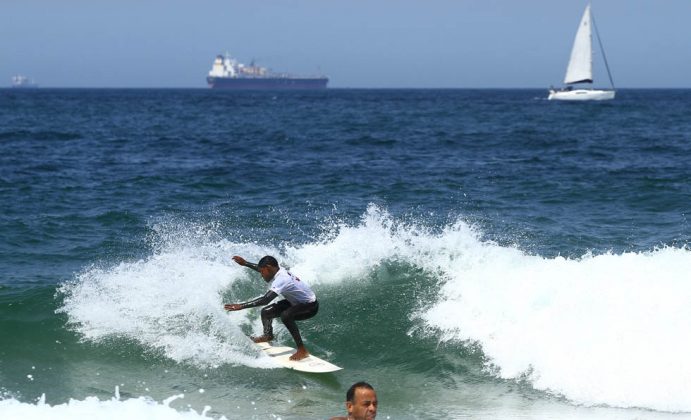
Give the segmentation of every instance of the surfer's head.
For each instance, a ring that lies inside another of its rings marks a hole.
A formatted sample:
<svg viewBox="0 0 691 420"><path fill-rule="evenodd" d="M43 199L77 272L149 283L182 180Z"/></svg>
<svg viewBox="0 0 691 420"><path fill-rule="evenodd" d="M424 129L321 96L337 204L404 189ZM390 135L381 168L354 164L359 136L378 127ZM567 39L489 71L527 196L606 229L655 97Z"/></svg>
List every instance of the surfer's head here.
<svg viewBox="0 0 691 420"><path fill-rule="evenodd" d="M358 420L373 420L376 416L378 403L376 393L371 385L365 382L357 382L350 387L346 395L346 409L348 413L349 419Z"/></svg>
<svg viewBox="0 0 691 420"><path fill-rule="evenodd" d="M264 280L268 282L272 280L276 273L279 269L279 265L277 261L274 257L268 255L261 258L257 264L257 268L261 275Z"/></svg>

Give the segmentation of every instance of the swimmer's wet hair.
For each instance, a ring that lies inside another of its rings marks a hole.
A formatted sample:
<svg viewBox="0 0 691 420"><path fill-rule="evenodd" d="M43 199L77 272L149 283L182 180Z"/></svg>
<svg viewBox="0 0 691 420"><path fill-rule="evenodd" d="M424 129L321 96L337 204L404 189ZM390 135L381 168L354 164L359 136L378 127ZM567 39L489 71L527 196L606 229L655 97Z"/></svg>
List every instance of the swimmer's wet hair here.
<svg viewBox="0 0 691 420"><path fill-rule="evenodd" d="M346 397L346 401L353 402L354 402L354 398L356 389L361 388L369 389L373 391L374 391L374 388L369 384L366 382L362 381L356 383L351 386L347 392Z"/></svg>

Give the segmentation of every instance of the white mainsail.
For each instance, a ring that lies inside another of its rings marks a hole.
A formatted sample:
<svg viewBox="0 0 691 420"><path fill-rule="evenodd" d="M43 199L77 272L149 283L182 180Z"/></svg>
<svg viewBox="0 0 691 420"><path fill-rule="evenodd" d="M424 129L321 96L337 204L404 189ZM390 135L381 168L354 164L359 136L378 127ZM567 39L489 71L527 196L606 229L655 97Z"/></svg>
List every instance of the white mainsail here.
<svg viewBox="0 0 691 420"><path fill-rule="evenodd" d="M592 41L591 20L590 5L588 4L581 19L578 30L576 34L571 54L564 81L565 84L584 83L592 83Z"/></svg>

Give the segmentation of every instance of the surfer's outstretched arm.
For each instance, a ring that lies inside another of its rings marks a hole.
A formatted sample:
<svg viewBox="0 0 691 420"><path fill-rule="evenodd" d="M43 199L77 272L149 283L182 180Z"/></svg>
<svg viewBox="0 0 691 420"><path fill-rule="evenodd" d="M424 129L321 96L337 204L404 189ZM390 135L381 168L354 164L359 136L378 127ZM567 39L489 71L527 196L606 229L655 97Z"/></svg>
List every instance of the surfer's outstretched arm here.
<svg viewBox="0 0 691 420"><path fill-rule="evenodd" d="M250 301L238 304L228 304L224 305L224 309L228 311L235 311L249 308L268 304L269 303L278 296L276 293L269 289L266 294Z"/></svg>
<svg viewBox="0 0 691 420"><path fill-rule="evenodd" d="M259 272L258 266L257 264L248 262L243 258L239 256L233 256L232 259L238 264L242 266L244 266Z"/></svg>

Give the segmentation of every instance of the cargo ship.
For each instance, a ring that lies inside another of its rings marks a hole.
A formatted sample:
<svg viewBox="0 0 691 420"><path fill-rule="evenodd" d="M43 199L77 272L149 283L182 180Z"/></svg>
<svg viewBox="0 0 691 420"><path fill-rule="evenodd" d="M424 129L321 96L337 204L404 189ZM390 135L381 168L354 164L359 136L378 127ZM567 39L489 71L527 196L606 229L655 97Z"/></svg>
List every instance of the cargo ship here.
<svg viewBox="0 0 691 420"><path fill-rule="evenodd" d="M38 86L34 81L25 76L21 75L17 75L12 77L12 85L10 85L14 88L37 88Z"/></svg>
<svg viewBox="0 0 691 420"><path fill-rule="evenodd" d="M208 75L207 80L209 87L216 89L247 90L266 90L307 89L311 90L318 89L326 89L329 79L324 76L298 76L285 73L275 73L264 67L255 65L253 61L248 65L240 63L227 54L217 56Z"/></svg>

